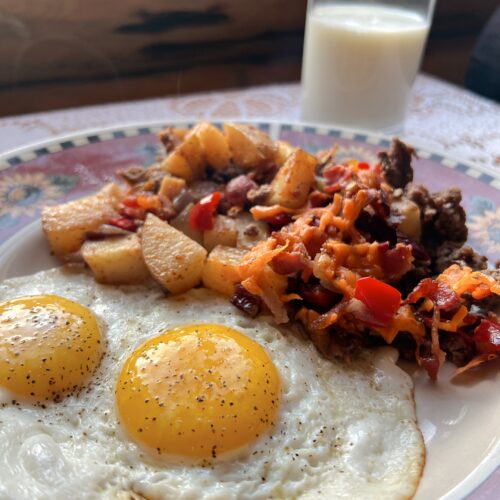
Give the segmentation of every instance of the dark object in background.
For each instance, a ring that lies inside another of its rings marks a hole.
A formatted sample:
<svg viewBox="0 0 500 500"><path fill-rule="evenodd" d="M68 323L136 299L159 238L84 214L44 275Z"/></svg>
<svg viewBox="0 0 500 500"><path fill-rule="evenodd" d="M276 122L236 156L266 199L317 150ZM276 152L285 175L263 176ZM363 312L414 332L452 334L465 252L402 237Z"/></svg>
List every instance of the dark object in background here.
<svg viewBox="0 0 500 500"><path fill-rule="evenodd" d="M481 95L500 102L500 7L498 7L480 35L474 50L467 72L465 81L466 87Z"/></svg>

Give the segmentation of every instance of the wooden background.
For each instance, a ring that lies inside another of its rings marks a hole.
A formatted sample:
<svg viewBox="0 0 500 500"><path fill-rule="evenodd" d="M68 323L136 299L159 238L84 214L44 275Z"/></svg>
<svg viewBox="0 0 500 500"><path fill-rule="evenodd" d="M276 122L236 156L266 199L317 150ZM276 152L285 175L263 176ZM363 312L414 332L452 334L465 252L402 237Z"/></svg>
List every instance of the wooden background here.
<svg viewBox="0 0 500 500"><path fill-rule="evenodd" d="M0 5L0 116L89 104L277 82L299 80L306 4L305 0L126 0L1 0ZM461 84L478 33L497 5L499 0L438 0L435 18L423 67L428 72Z"/></svg>

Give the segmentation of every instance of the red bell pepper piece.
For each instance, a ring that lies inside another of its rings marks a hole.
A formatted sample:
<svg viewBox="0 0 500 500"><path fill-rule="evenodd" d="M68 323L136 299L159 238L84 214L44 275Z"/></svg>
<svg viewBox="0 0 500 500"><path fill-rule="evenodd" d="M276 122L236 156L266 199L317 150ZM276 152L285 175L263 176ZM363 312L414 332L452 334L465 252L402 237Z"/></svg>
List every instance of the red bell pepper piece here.
<svg viewBox="0 0 500 500"><path fill-rule="evenodd" d="M482 319L479 325L474 332L474 341L479 352L483 354L494 354L500 352L500 324L494 322L486 319Z"/></svg>
<svg viewBox="0 0 500 500"><path fill-rule="evenodd" d="M365 170L366 170L370 169L370 165L366 162L359 162L357 166L358 166L358 169Z"/></svg>
<svg viewBox="0 0 500 500"><path fill-rule="evenodd" d="M192 229L199 230L209 230L213 228L213 218L217 207L223 195L219 192L214 192L201 199L191 210L189 218L189 223Z"/></svg>
<svg viewBox="0 0 500 500"><path fill-rule="evenodd" d="M396 313L401 303L401 293L395 288L385 283L370 277L359 278L356 284L354 297L362 302L368 309L372 315L377 325L386 326L390 324Z"/></svg>

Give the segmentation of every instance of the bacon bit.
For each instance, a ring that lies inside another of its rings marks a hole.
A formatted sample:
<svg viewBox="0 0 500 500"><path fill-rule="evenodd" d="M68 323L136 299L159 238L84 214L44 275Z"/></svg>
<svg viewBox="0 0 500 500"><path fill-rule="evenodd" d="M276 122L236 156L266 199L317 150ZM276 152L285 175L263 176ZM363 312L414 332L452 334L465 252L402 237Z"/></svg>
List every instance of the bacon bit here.
<svg viewBox="0 0 500 500"><path fill-rule="evenodd" d="M431 353L422 356L420 352L420 345L417 341L416 359L418 364L425 369L432 381L437 381L437 375L441 366L444 362L446 355L440 348L438 327L440 320L440 308L435 307L433 312L431 332Z"/></svg>
<svg viewBox="0 0 500 500"><path fill-rule="evenodd" d="M407 303L412 304L423 298L429 299L436 307L445 311L454 310L460 302L460 298L454 290L445 282L433 280L430 278L424 278L408 296L406 300Z"/></svg>
<svg viewBox="0 0 500 500"><path fill-rule="evenodd" d="M347 184L349 180L352 175L352 170L342 165L337 164L335 165L331 165L327 167L323 170L323 176L325 179L325 184L324 191L327 193L332 194L339 191L344 188Z"/></svg>
<svg viewBox="0 0 500 500"><path fill-rule="evenodd" d="M317 317L310 325L312 330L319 330L327 328L332 325L336 323L340 317L347 307L349 300L344 299L337 304L327 312Z"/></svg>
<svg viewBox="0 0 500 500"><path fill-rule="evenodd" d="M265 265L272 261L274 257L286 249L287 245L279 246L277 247L278 242L275 238L271 237L266 240L261 241L246 254L245 255L242 260L239 267L241 276L247 278L260 273Z"/></svg>
<svg viewBox="0 0 500 500"><path fill-rule="evenodd" d="M485 362L494 360L498 358L498 354L480 354L472 359L471 361L464 366L457 369L452 373L451 377L452 379L461 374Z"/></svg>
<svg viewBox="0 0 500 500"><path fill-rule="evenodd" d="M305 241L305 245L308 253L311 258L314 259L316 255L320 252L321 248L328 238L327 235L319 231L314 231L309 234L309 238Z"/></svg>
<svg viewBox="0 0 500 500"><path fill-rule="evenodd" d="M137 226L134 222L134 221L128 218L124 217L114 217L107 222L111 225L124 230L127 231L134 232L137 230Z"/></svg>
<svg viewBox="0 0 500 500"><path fill-rule="evenodd" d="M500 295L500 283L497 283L492 277L478 271L474 271L469 267L465 266L461 268L458 264L453 264L440 274L436 280L446 283L460 296L466 293L470 293L475 300L480 300L493 294Z"/></svg>
<svg viewBox="0 0 500 500"><path fill-rule="evenodd" d="M394 249L390 249L388 243L383 243L379 245L380 259L380 264L386 278L390 281L396 281L412 269L412 263L414 259L412 254L412 250L411 246L398 243Z"/></svg>
<svg viewBox="0 0 500 500"><path fill-rule="evenodd" d="M272 261L272 267L275 272L282 275L287 275L301 271L308 267L309 262L304 259L303 255L297 252L292 253L288 252L282 252L274 257Z"/></svg>
<svg viewBox="0 0 500 500"><path fill-rule="evenodd" d="M479 325L474 332L474 339L476 347L481 354L495 354L500 352L500 324L486 319L482 319Z"/></svg>
<svg viewBox="0 0 500 500"><path fill-rule="evenodd" d="M432 356L421 356L417 354L416 358L418 363L427 373L431 379L431 380L436 381L438 372L440 368L439 360Z"/></svg>

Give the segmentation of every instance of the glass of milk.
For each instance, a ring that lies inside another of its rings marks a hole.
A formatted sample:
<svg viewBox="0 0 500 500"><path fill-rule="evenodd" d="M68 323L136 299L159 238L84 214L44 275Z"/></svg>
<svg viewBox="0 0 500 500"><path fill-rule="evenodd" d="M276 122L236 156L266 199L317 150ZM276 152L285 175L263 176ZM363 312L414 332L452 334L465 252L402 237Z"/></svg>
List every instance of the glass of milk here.
<svg viewBox="0 0 500 500"><path fill-rule="evenodd" d="M411 90L419 68L434 9L435 0L343 0L309 0L306 24L302 72L302 117L303 121L343 125L349 127L389 133L394 133L402 130Z"/></svg>

